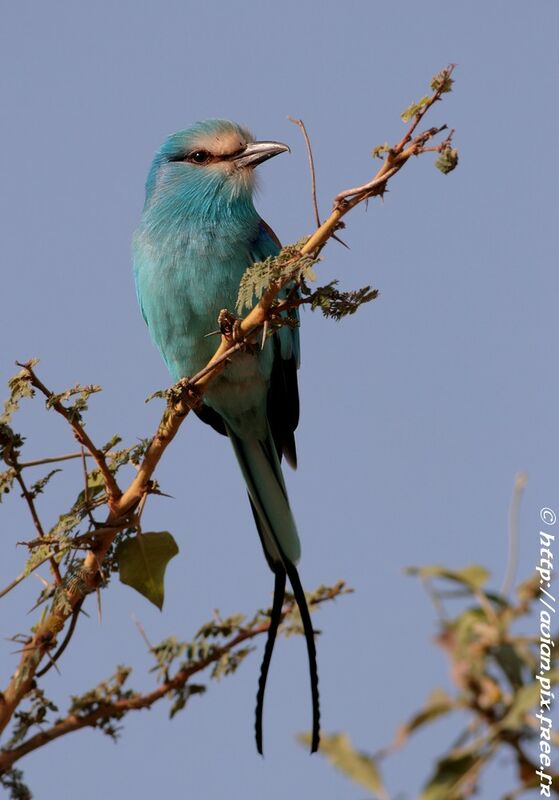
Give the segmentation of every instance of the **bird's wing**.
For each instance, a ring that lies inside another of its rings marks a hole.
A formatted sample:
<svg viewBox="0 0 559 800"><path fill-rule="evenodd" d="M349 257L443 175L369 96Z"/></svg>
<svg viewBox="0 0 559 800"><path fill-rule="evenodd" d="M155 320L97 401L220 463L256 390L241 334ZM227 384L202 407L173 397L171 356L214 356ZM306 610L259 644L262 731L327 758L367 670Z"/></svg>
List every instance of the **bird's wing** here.
<svg viewBox="0 0 559 800"><path fill-rule="evenodd" d="M294 321L294 327L284 326L272 336L271 344L274 349L274 358L267 404L267 415L279 458L285 456L289 464L295 469L297 461L294 432L297 427L299 418L299 402L297 378L297 371L300 361L300 351L297 309L291 309L288 314ZM268 224L261 220L257 235L251 244L251 256L255 262L279 253L281 247L279 240Z"/></svg>

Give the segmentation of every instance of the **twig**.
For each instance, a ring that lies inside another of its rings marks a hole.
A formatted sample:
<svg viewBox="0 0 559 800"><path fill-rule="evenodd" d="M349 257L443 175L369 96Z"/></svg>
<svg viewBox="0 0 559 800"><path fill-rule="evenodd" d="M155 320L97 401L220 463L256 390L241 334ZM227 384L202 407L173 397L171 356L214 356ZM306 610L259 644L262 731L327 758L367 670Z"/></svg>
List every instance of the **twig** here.
<svg viewBox="0 0 559 800"><path fill-rule="evenodd" d="M9 584L0 591L0 599L6 595L14 588L26 578L28 577L28 572L22 572ZM35 568L37 568L46 562L52 559L55 554L51 552L40 561L38 561Z"/></svg>
<svg viewBox="0 0 559 800"><path fill-rule="evenodd" d="M89 479L86 460L86 454L83 445L81 448L82 466L84 481L84 503L87 515L93 528L97 527L97 523L93 516L90 504L89 487Z"/></svg>
<svg viewBox="0 0 559 800"><path fill-rule="evenodd" d="M138 620L134 614L132 614L132 619L140 635L147 647L148 651L153 651L153 646L149 640L144 627L142 623Z"/></svg>
<svg viewBox="0 0 559 800"><path fill-rule="evenodd" d="M288 120L295 124L301 129L304 139L308 157L309 165L309 169L311 177L311 193L313 209L317 228L321 225L320 217L318 208L316 182L316 176L312 148L306 127L302 119L298 119L288 116ZM349 249L348 245L334 233L331 238Z"/></svg>
<svg viewBox="0 0 559 800"><path fill-rule="evenodd" d="M79 421L69 413L68 409L58 400L54 398L54 394L39 380L30 363L17 363L27 371L31 385L38 390L50 401L53 408L66 419L73 430L76 438L81 445L85 446L95 461L104 478L108 498L109 508L121 497L122 493L116 481L107 464L104 453L97 449Z"/></svg>
<svg viewBox="0 0 559 800"><path fill-rule="evenodd" d="M55 665L68 645L73 635L81 609L81 605L85 602L83 600L75 606L73 612L67 632L62 643L55 653L51 656L48 664L36 673L36 677L39 678L48 672L53 666L58 669Z"/></svg>
<svg viewBox="0 0 559 800"><path fill-rule="evenodd" d="M112 718L120 719L126 712L149 708L171 692L184 687L192 676L202 671L242 644L267 632L270 625L270 619L250 628L241 630L220 647L212 647L208 654L186 667L181 668L173 677L167 679L151 692L144 694L135 693L131 696L101 703L91 712L81 715L74 713L57 722L49 728L36 734L19 746L0 752L0 773L10 769L14 763L29 753L67 734L86 727L96 727L100 721ZM313 608L333 599L348 590L341 583L332 588L330 592L311 601L310 607ZM295 603L291 598L284 606L281 616L281 622L294 611ZM135 622L150 650L154 650L141 626ZM57 661L62 649L62 645L53 657L53 661ZM43 672L50 668L50 663ZM67 644L68 635L63 646Z"/></svg>
<svg viewBox="0 0 559 800"><path fill-rule="evenodd" d="M70 460L82 458L82 452L78 452L64 455L33 460L24 462L20 462L20 466L22 469L54 463ZM90 453L85 453L86 458L92 457Z"/></svg>
<svg viewBox="0 0 559 800"><path fill-rule="evenodd" d="M302 119L298 119L288 116L288 120L295 124L300 128L304 138L308 157L311 180L311 194L316 226L320 227L321 223L318 209L316 187L316 177L313 154L309 137L304 123Z"/></svg>
<svg viewBox="0 0 559 800"><path fill-rule="evenodd" d="M169 402L135 477L122 494L106 463L104 454L96 448L81 426L36 376L30 364L22 365L28 372L32 385L50 399L53 406L71 425L78 441L86 447L94 458L105 480L109 510L103 535L94 534L94 542L84 561L79 577L66 592L66 603L54 605L34 631L34 635L4 693L0 708L0 731L4 729L21 700L33 685L34 675L43 656L63 627L76 606L89 593L96 589L100 581L99 569L118 531L132 523L134 510L149 490L151 477L163 454L191 409L198 404L207 386L225 367L236 353L253 340L255 334L273 314L277 295L293 279L290 273L272 282L257 304L236 326L235 344L223 334L218 348L207 366L196 375L182 383L178 399ZM410 140L417 125L427 109L415 121L402 141L391 150L377 173L371 181L354 190L347 190L337 195L332 212L301 248L301 255L317 255L340 227L342 219L352 208L371 197L384 194L388 180L400 170L412 155L416 155L443 128L433 128ZM438 97L430 100L429 108Z"/></svg>
<svg viewBox="0 0 559 800"><path fill-rule="evenodd" d="M514 486L509 509L508 522L508 541L507 564L504 579L501 588L501 594L506 597L510 594L515 579L518 563L518 521L520 505L527 482L527 474L520 472L515 477Z"/></svg>
<svg viewBox="0 0 559 800"><path fill-rule="evenodd" d="M393 150L397 154L401 153L412 137L417 127L433 105L440 100L445 90L443 80L441 80L439 88L433 92L427 103L415 114L413 122L403 138ZM457 64L450 64L446 70L446 79L451 78Z"/></svg>
<svg viewBox="0 0 559 800"><path fill-rule="evenodd" d="M45 533L36 508L32 494L29 491L23 478L22 469L18 461L17 455L13 448L5 448L4 455L4 459L9 466L11 466L15 473L15 478L21 490L23 496L26 502L39 538L44 539ZM53 554L49 558L51 569L56 584L60 585L62 581L58 565ZM13 587L14 583L8 589Z"/></svg>

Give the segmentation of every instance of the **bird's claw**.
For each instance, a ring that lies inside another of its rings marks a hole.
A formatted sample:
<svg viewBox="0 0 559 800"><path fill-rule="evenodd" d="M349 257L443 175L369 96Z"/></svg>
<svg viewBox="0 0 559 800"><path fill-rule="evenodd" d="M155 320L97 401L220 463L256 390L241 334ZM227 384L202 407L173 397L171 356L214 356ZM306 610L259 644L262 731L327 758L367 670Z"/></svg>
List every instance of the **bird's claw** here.
<svg viewBox="0 0 559 800"><path fill-rule="evenodd" d="M245 339L241 329L241 323L233 314L226 309L222 309L218 316L218 323L221 335L229 341L239 345Z"/></svg>
<svg viewBox="0 0 559 800"><path fill-rule="evenodd" d="M195 384L191 383L191 379L187 376L180 379L169 391L169 401L172 403L180 400L185 401L190 408L195 409L202 401L202 394Z"/></svg>

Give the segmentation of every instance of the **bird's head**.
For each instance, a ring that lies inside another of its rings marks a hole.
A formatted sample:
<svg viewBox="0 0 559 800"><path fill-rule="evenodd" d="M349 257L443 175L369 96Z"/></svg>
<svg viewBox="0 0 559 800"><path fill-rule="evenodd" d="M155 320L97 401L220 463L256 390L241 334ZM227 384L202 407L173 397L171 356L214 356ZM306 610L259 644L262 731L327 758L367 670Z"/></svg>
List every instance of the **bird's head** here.
<svg viewBox="0 0 559 800"><path fill-rule="evenodd" d="M166 139L155 157L146 184L146 202L148 206L162 196L167 197L197 198L201 205L211 205L217 198L229 202L243 196L251 197L254 187L254 168L259 164L289 149L287 145L273 141L256 141L247 129L227 120L212 119L198 123L187 129L171 135Z"/></svg>

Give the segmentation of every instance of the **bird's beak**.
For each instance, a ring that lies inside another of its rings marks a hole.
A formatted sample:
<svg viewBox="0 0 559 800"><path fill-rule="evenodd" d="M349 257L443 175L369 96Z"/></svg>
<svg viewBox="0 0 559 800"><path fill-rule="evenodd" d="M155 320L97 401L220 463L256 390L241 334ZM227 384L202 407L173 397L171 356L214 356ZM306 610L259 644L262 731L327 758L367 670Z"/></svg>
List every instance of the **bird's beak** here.
<svg viewBox="0 0 559 800"><path fill-rule="evenodd" d="M283 152L290 152L290 148L286 145L278 142L269 141L267 142L254 142L248 143L242 151L232 157L232 159L238 168L249 166L254 167L263 162Z"/></svg>

